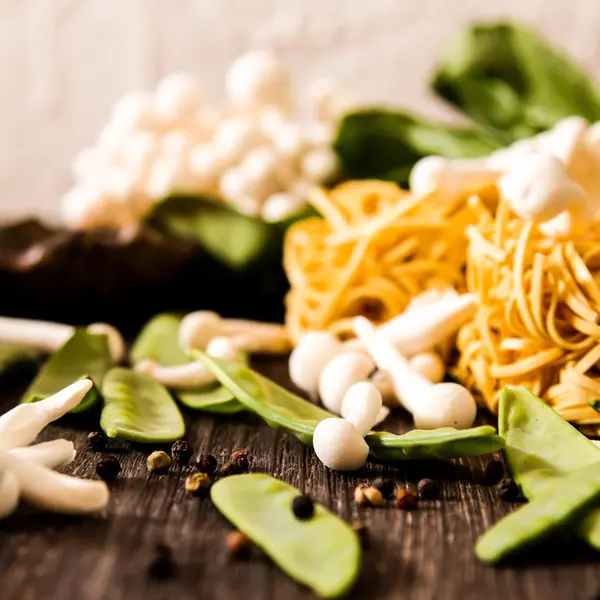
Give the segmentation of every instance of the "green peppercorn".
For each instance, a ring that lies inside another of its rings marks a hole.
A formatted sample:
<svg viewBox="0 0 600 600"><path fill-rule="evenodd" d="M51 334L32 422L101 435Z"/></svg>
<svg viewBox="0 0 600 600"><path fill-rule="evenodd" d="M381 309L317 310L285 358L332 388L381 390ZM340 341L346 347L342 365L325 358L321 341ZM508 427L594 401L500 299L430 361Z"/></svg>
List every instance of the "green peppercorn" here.
<svg viewBox="0 0 600 600"><path fill-rule="evenodd" d="M208 494L212 485L212 479L207 473L197 472L188 476L185 481L185 491L192 495L202 497L206 497Z"/></svg>
<svg viewBox="0 0 600 600"><path fill-rule="evenodd" d="M147 468L149 473L154 474L163 474L167 472L172 463L171 458L168 454L163 451L155 451L150 454L147 460Z"/></svg>

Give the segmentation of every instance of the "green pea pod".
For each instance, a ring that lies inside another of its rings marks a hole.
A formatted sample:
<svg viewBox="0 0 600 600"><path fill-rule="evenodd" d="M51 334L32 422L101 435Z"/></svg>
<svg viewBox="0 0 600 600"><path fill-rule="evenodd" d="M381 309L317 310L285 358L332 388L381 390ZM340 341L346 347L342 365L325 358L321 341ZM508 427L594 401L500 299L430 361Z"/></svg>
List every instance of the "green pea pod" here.
<svg viewBox="0 0 600 600"><path fill-rule="evenodd" d="M182 349L179 344L179 328L182 320L181 316L171 313L161 313L152 318L144 327L134 342L130 354L131 363L135 365L143 360L152 360L163 366L173 366L189 362L190 358Z"/></svg>
<svg viewBox="0 0 600 600"><path fill-rule="evenodd" d="M561 480L577 469L591 465L597 465L600 460L600 450L587 438L561 417L550 407L524 387L513 389L505 388L500 398L499 407L499 432L506 442L504 453L511 475L521 487L526 497L531 500L544 493L548 485ZM600 549L600 510L592 510L577 526L579 535L595 548Z"/></svg>
<svg viewBox="0 0 600 600"><path fill-rule="evenodd" d="M8 344L0 344L0 377L21 370L27 370L34 367L37 357L35 352L25 348Z"/></svg>
<svg viewBox="0 0 600 600"><path fill-rule="evenodd" d="M583 514L600 495L600 470L596 464L592 463L565 476L559 480L545 486L539 496L524 506L501 520L480 537L476 545L476 556L485 563L498 562L513 552L542 539L575 521L577 517Z"/></svg>
<svg viewBox="0 0 600 600"><path fill-rule="evenodd" d="M248 368L235 363L215 359L197 351L194 355L213 373L220 383L231 391L242 405L265 420L269 426L282 429L294 435L307 445L312 445L312 439L315 427L321 420L337 416L288 391L268 379ZM401 435L385 432L371 432L365 438L371 449L371 456L384 461L395 461L408 459L457 458L484 454L501 449L505 443L492 427L485 426L466 430L458 430L450 428L428 431L417 430Z"/></svg>
<svg viewBox="0 0 600 600"><path fill-rule="evenodd" d="M309 587L319 596L325 598L336 598L348 592L358 577L361 561L361 546L357 535L348 524L321 505L316 503L313 517L305 520L296 519L292 509L292 502L300 493L297 489L268 475L260 474L248 474L228 477L220 480L211 488L211 498L215 506L224 516L258 545L280 568L297 581Z"/></svg>
<svg viewBox="0 0 600 600"><path fill-rule="evenodd" d="M104 379L102 390L105 404L101 416L100 425L108 437L144 443L168 443L182 438L185 432L184 420L175 402L165 387L147 375L125 368L116 367L110 370Z"/></svg>
<svg viewBox="0 0 600 600"><path fill-rule="evenodd" d="M179 344L179 329L183 317L172 313L162 313L152 318L144 327L134 343L130 355L131 361L134 365L144 360L152 360L163 366L174 366L187 363L193 360L182 349ZM220 384L211 384L200 388L192 388L178 391L175 396L183 404L191 409L220 414L233 414L243 411L244 407L237 401L232 393ZM248 356L242 355L243 364L247 364Z"/></svg>
<svg viewBox="0 0 600 600"><path fill-rule="evenodd" d="M38 401L54 394L65 387L80 379L88 377L93 381L94 386L86 395L80 404L70 412L77 413L87 410L97 402L99 398L98 391L106 374L112 365L108 341L105 335L92 334L83 329L77 329L71 338L47 360L21 399L21 403L26 403Z"/></svg>

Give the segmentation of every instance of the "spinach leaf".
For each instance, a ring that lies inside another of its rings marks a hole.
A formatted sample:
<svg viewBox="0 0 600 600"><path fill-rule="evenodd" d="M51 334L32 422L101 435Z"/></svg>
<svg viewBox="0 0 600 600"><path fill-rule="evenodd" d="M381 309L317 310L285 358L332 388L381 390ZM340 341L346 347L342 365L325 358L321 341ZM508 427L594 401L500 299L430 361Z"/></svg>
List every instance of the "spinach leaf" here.
<svg viewBox="0 0 600 600"><path fill-rule="evenodd" d="M35 402L52 395L69 385L80 379L88 377L93 381L94 386L86 395L80 404L70 412L76 413L84 411L94 405L97 401L99 396L98 391L106 374L111 367L112 363L107 339L105 335L92 334L83 329L77 329L71 338L56 352L45 363L23 396L21 403Z"/></svg>

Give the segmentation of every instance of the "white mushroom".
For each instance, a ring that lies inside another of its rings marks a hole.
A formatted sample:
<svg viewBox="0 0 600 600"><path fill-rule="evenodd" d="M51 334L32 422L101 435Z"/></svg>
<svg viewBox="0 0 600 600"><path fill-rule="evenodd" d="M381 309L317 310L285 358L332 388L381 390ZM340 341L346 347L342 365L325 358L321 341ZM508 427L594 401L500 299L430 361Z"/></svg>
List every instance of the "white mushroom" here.
<svg viewBox="0 0 600 600"><path fill-rule="evenodd" d="M215 337L222 336L230 337L237 336L249 336L245 343L253 343L261 347L261 352L270 353L284 353L290 350L290 340L286 328L282 325L235 319L223 319L216 313L208 311L198 311L186 315L182 321L179 332L179 341L182 348L186 351L194 349L204 350L209 342Z"/></svg>
<svg viewBox="0 0 600 600"><path fill-rule="evenodd" d="M403 355L412 355L429 351L436 345L457 331L463 324L474 316L477 306L477 299L474 294L452 295L448 294L438 300L410 310L403 313L380 326L378 330L390 340Z"/></svg>
<svg viewBox="0 0 600 600"><path fill-rule="evenodd" d="M46 353L54 353L72 337L75 331L73 326L45 321L0 317L0 342L33 349ZM110 325L102 323L98 323L88 326L88 332L95 334L102 334L107 336L111 357L114 362L120 362L124 356L125 346L122 336L115 328Z"/></svg>
<svg viewBox="0 0 600 600"><path fill-rule="evenodd" d="M13 473L8 469L0 470L0 521L14 512L18 506L20 493L19 483Z"/></svg>
<svg viewBox="0 0 600 600"><path fill-rule="evenodd" d="M77 406L92 387L93 383L90 379L83 379L72 384L53 395L38 402L21 404L0 417L0 450L7 450L28 445L34 441L43 428L53 421L59 418Z"/></svg>
<svg viewBox="0 0 600 600"><path fill-rule="evenodd" d="M319 382L319 395L324 406L333 413L340 414L344 396L352 385L367 380L370 373L374 370L375 366L370 356L362 352L344 352L332 358L322 371Z"/></svg>
<svg viewBox="0 0 600 600"><path fill-rule="evenodd" d="M18 481L21 497L29 504L37 508L65 514L82 514L99 511L107 506L110 494L107 486L104 482L79 479L52 471L52 470L4 451L0 451L0 471L10 471Z"/></svg>
<svg viewBox="0 0 600 600"><path fill-rule="evenodd" d="M364 437L378 420L382 406L382 397L377 387L366 381L355 383L349 388L344 396L341 407L341 416L353 424L359 433Z"/></svg>
<svg viewBox="0 0 600 600"><path fill-rule="evenodd" d="M342 349L342 345L333 334L323 331L313 331L303 335L289 357L289 372L291 381L300 389L312 395L317 393L319 385L319 380L323 371L327 365Z"/></svg>
<svg viewBox="0 0 600 600"><path fill-rule="evenodd" d="M408 362L387 338L379 333L365 317L355 317L354 322L354 331L363 342L379 368L389 373L398 398L408 411L412 413L416 428L433 429L443 427L468 428L472 425L476 416L476 403L470 392L462 386L454 383L446 383L432 384L426 379L412 370Z"/></svg>
<svg viewBox="0 0 600 600"><path fill-rule="evenodd" d="M434 352L424 352L422 353L416 354L409 359L409 365L412 370L425 378L430 382L434 384L441 382L443 380L445 373L445 367L444 363L438 354Z"/></svg>
<svg viewBox="0 0 600 600"><path fill-rule="evenodd" d="M11 454L45 467L52 469L61 469L72 463L75 457L76 453L73 442L63 439L58 439L46 442L43 442L29 446L17 448L10 450Z"/></svg>

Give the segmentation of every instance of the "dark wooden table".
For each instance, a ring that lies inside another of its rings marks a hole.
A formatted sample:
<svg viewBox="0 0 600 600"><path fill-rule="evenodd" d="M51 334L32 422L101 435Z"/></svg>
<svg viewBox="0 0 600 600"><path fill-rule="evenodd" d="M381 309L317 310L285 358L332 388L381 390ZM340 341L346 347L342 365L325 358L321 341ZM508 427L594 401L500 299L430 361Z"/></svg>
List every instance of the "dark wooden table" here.
<svg viewBox="0 0 600 600"><path fill-rule="evenodd" d="M521 557L517 563L497 569L480 565L475 558L473 547L480 533L511 509L511 505L496 499L494 490L483 484L483 470L488 458L430 464L405 463L392 467L369 463L361 473L349 475L331 473L318 462L312 451L291 436L271 429L251 414L222 418L187 412L188 439L195 449L225 459L234 449L248 448L252 458L252 471L270 473L304 490L347 520L361 518L369 527L371 544L365 552L360 580L349 596L353 599L476 600L517 600L521 599L592 600L600 590L600 573L596 556L574 539L550 543ZM167 476L146 476L145 453L136 449L118 455L124 469L113 487L108 513L98 518L67 518L38 513L24 508L0 524L0 600L246 600L250 599L295 600L314 598L312 593L293 582L258 551L247 561L231 561L223 547L224 537L231 528L209 501L188 497L183 488L186 471L173 469ZM393 508L358 508L352 499L355 485L380 475L394 477L399 483L414 482L427 475L443 482L443 500L423 503L418 511L406 512ZM80 452L68 472L90 478L101 455L87 450L84 437L98 425L96 414L50 426L43 434L43 440L62 436L74 440ZM172 546L178 567L175 577L160 582L147 575L155 544L162 542ZM281 382L288 382L284 360L261 365L260 370ZM4 391L0 401L0 413L15 405L22 388L18 385ZM400 432L409 426L402 414L385 427Z"/></svg>

